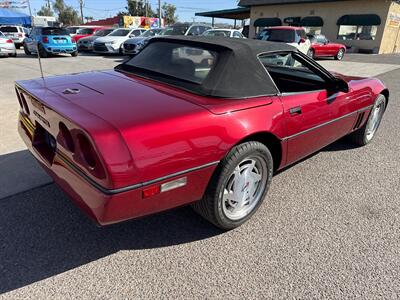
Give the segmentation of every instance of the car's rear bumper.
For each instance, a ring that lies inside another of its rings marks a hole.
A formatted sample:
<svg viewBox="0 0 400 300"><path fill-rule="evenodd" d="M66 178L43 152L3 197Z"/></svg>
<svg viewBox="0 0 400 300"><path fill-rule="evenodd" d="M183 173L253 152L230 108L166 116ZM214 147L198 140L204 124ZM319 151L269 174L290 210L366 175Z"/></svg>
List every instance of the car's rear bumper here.
<svg viewBox="0 0 400 300"><path fill-rule="evenodd" d="M15 54L16 53L16 49L14 45L15 44L9 44L12 46L0 46L0 56L7 56L11 54Z"/></svg>
<svg viewBox="0 0 400 300"><path fill-rule="evenodd" d="M62 53L72 53L77 51L77 47L76 44L71 44L69 45L62 45L64 46L56 45L45 45L44 47L47 52L55 54Z"/></svg>
<svg viewBox="0 0 400 300"><path fill-rule="evenodd" d="M32 143L35 133L35 126L29 119L20 113L18 125L18 130L20 135L30 151L44 169L81 209L99 225L106 225L155 213L194 202L202 197L208 184L210 178L216 167L216 163L210 164L204 167L198 168L187 173L181 172L175 176L162 180L153 180L154 183L143 185L139 187L129 188L129 187L117 190L103 190L83 177L77 168L57 150L51 163L49 162ZM188 182L185 186L146 198L143 197L144 190L157 184L163 184L185 176Z"/></svg>

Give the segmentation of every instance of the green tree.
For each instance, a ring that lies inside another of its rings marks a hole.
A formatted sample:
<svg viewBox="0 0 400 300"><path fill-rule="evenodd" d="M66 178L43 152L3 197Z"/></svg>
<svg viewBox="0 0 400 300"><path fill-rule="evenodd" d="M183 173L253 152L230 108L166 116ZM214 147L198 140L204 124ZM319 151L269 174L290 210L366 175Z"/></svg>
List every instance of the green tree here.
<svg viewBox="0 0 400 300"><path fill-rule="evenodd" d="M178 18L178 17L176 14L176 6L172 4L167 4L165 1L164 4L162 6L162 16L165 20L166 25L170 25L176 23Z"/></svg>
<svg viewBox="0 0 400 300"><path fill-rule="evenodd" d="M55 0L53 5L54 9L58 15L58 22L62 23L67 26L72 25L76 25L80 24L81 21L77 11L71 6L66 5L63 0Z"/></svg>
<svg viewBox="0 0 400 300"><path fill-rule="evenodd" d="M154 11L153 11L149 2L150 1L138 0L127 0L127 5L126 10L127 8L127 13L132 16L142 16L155 17L156 15Z"/></svg>
<svg viewBox="0 0 400 300"><path fill-rule="evenodd" d="M37 13L38 16L54 16L54 13L52 9L46 4L47 5L43 5L41 8Z"/></svg>

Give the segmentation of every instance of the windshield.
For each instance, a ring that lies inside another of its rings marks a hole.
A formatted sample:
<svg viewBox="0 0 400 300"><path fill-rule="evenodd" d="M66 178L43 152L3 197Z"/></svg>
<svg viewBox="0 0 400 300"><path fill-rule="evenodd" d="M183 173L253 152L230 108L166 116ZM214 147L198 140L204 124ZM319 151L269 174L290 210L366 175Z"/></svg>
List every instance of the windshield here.
<svg viewBox="0 0 400 300"><path fill-rule="evenodd" d="M282 42L287 43L294 43L295 41L295 32L294 30L286 29L267 29L262 31L258 37L258 39L266 41Z"/></svg>
<svg viewBox="0 0 400 300"><path fill-rule="evenodd" d="M204 35L207 36L215 36L230 37L230 32L225 30L211 30L204 32Z"/></svg>
<svg viewBox="0 0 400 300"><path fill-rule="evenodd" d="M166 35L185 35L189 27L190 26L172 26L174 27L169 27L162 31L162 32L160 35L168 36Z"/></svg>
<svg viewBox="0 0 400 300"><path fill-rule="evenodd" d="M43 28L42 30L42 34L45 35L69 35L69 31L63 28L53 27L49 27L47 28Z"/></svg>
<svg viewBox="0 0 400 300"><path fill-rule="evenodd" d="M131 68L134 73L141 73L142 70L145 73L156 73L157 76L163 75L190 82L200 84L203 82L213 68L217 59L217 52L199 47L194 47L176 43L159 41L160 42L153 42L146 47L136 56L123 65Z"/></svg>
<svg viewBox="0 0 400 300"><path fill-rule="evenodd" d="M77 34L86 35L88 35L93 34L93 33L95 29L91 28L81 28L83 29L78 29L77 32Z"/></svg>
<svg viewBox="0 0 400 300"><path fill-rule="evenodd" d="M127 36L129 34L130 30L128 29L118 29L114 30L111 34L110 32L109 36L118 36L122 37L123 36Z"/></svg>
<svg viewBox="0 0 400 300"><path fill-rule="evenodd" d="M1 27L0 30L3 32L8 32L6 33L14 32L18 32L18 31L17 27L13 26L3 26L5 27Z"/></svg>
<svg viewBox="0 0 400 300"><path fill-rule="evenodd" d="M95 31L97 32L93 35L96 36L105 36L109 34L115 30L113 29L107 29L103 30L101 30Z"/></svg>
<svg viewBox="0 0 400 300"><path fill-rule="evenodd" d="M1 31L0 34L0 38L6 38L6 37Z"/></svg>
<svg viewBox="0 0 400 300"><path fill-rule="evenodd" d="M77 27L70 27L66 29L69 33L70 34L76 34L76 33L79 28Z"/></svg>
<svg viewBox="0 0 400 300"><path fill-rule="evenodd" d="M151 30L148 30L144 33L141 35L144 37L148 37L155 36L160 34L161 30L155 30L149 29Z"/></svg>

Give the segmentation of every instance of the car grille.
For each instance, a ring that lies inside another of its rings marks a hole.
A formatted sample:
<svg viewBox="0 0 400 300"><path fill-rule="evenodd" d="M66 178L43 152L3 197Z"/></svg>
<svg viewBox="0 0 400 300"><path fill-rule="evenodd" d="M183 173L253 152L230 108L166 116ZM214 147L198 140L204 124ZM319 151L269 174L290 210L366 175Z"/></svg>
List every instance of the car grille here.
<svg viewBox="0 0 400 300"><path fill-rule="evenodd" d="M105 45L104 43L95 43L94 45L94 49L95 51L106 52L108 51L108 49Z"/></svg>
<svg viewBox="0 0 400 300"><path fill-rule="evenodd" d="M124 44L124 49L130 51L135 50L136 46L135 44Z"/></svg>

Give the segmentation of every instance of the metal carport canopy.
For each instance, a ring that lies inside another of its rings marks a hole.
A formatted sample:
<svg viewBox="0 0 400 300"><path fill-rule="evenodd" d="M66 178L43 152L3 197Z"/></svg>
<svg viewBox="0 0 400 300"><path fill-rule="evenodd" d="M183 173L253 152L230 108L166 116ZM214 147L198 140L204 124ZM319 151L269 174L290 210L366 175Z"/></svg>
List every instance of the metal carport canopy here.
<svg viewBox="0 0 400 300"><path fill-rule="evenodd" d="M11 10L10 9L0 8L0 25L20 25L31 26L31 17L28 15Z"/></svg>
<svg viewBox="0 0 400 300"><path fill-rule="evenodd" d="M222 10L195 13L195 16L209 17L214 18L220 18L238 20L244 20L250 18L250 8L244 7L237 7L239 8Z"/></svg>

